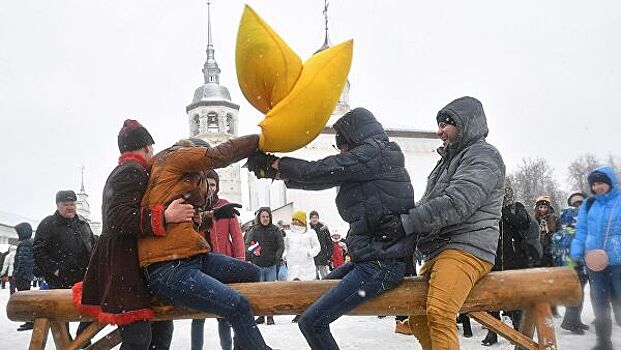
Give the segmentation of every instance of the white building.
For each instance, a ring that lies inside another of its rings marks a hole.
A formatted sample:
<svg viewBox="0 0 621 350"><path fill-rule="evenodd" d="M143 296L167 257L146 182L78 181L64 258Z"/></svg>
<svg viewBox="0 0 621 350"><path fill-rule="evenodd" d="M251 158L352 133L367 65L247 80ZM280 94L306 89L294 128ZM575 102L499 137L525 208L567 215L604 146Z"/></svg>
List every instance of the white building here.
<svg viewBox="0 0 621 350"><path fill-rule="evenodd" d="M242 222L251 219L258 208L265 206L276 208L292 203L295 210L318 210L321 221L329 225L332 231L337 231L344 235L347 229L347 224L341 220L335 206L336 188L320 191L306 191L287 189L282 181L274 181L266 179L257 179L245 169L241 169L238 163L227 168L218 170L220 177L220 195L230 201L242 203L245 211L242 215ZM212 43L209 7L208 2L208 34L207 57L203 70L205 83L196 89L192 103L186 107L190 137L198 137L214 145L237 136L239 104L232 101L228 89L220 84L220 71L214 57L215 52ZM407 169L412 180L416 198L420 197L424 191L427 176L435 165L439 155L434 151L441 144L434 131L392 129L386 128L389 138L400 145L405 155ZM337 152L333 147L335 131L328 125L315 140L301 149L285 155L310 160L316 160ZM333 113L328 122L330 126L350 109L349 100L350 83L348 81ZM326 18L325 39L318 52L330 47Z"/></svg>

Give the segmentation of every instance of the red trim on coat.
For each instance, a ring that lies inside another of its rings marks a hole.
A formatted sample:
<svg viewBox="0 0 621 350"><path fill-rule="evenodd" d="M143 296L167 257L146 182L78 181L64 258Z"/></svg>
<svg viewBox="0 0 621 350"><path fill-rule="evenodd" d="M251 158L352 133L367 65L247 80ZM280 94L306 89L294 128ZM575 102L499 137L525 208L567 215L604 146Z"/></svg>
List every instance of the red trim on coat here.
<svg viewBox="0 0 621 350"><path fill-rule="evenodd" d="M163 205L159 204L161 205L157 205L151 209L151 225L153 232L154 235L158 235L162 236L165 234L165 230L163 220L163 215L164 209Z"/></svg>
<svg viewBox="0 0 621 350"><path fill-rule="evenodd" d="M154 317L154 313L152 309L146 308L124 312L117 314L108 313L103 311L99 305L85 305L81 302L83 290L83 282L81 281L72 286L72 295L74 304L79 313L87 315L96 318L100 323L105 324L125 325L140 321L151 321Z"/></svg>
<svg viewBox="0 0 621 350"><path fill-rule="evenodd" d="M136 310L128 311L118 314L114 314L103 312L99 313L98 321L103 324L127 325L133 323L140 321L151 321L154 317L154 313L152 309L145 308Z"/></svg>
<svg viewBox="0 0 621 350"><path fill-rule="evenodd" d="M120 155L118 162L120 166L130 161L135 161L142 165L146 170L147 166L147 162L145 157L135 153L131 152L125 152Z"/></svg>

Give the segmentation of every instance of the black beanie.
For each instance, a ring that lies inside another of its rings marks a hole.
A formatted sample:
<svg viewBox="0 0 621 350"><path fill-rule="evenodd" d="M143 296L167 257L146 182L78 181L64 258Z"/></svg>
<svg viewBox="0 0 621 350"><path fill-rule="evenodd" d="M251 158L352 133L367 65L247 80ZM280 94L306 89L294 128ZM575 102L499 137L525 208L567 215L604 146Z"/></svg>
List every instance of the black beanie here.
<svg viewBox="0 0 621 350"><path fill-rule="evenodd" d="M612 184L610 178L604 172L598 171L593 171L590 175L589 173L588 180L589 186L593 186L593 183L598 182L606 183L607 184L612 188Z"/></svg>
<svg viewBox="0 0 621 350"><path fill-rule="evenodd" d="M452 116L446 113L442 113L442 112L438 114L437 119L437 123L439 124L442 122L446 123L454 126L457 127L456 123Z"/></svg>
<svg viewBox="0 0 621 350"><path fill-rule="evenodd" d="M121 153L138 150L146 146L154 144L154 140L147 130L137 120L126 119L118 135L118 145Z"/></svg>

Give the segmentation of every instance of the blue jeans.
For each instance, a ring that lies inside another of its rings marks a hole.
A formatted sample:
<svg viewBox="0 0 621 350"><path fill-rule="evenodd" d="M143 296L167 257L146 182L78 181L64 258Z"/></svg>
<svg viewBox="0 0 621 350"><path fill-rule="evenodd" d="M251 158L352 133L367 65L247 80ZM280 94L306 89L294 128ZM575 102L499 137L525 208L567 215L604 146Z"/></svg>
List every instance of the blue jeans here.
<svg viewBox="0 0 621 350"><path fill-rule="evenodd" d="M339 349L329 329L330 324L344 314L350 311L367 300L395 287L404 279L407 262L398 260L376 260L364 262L349 262L334 270L325 277L325 279L337 279L342 278L341 282L328 291L308 308L302 315L298 323L300 329L311 349L320 350Z"/></svg>
<svg viewBox="0 0 621 350"><path fill-rule="evenodd" d="M226 319L232 326L240 344L245 349L271 349L265 343L255 323L250 303L242 294L225 285L225 283L254 282L259 280L259 269L253 265L221 254L211 253L198 255L191 258L153 264L144 269L150 289L171 304L217 315Z"/></svg>
<svg viewBox="0 0 621 350"><path fill-rule="evenodd" d="M260 271L260 280L261 282L265 282L276 281L277 279L277 265L271 265L273 266L263 267L259 267Z"/></svg>
<svg viewBox="0 0 621 350"><path fill-rule="evenodd" d="M607 322L611 321L611 304L616 307L616 301L621 299L621 265L610 265L605 270L598 272L593 271L587 268L588 278L589 276L591 302L596 321Z"/></svg>
<svg viewBox="0 0 621 350"><path fill-rule="evenodd" d="M205 319L193 319L191 326L191 350L202 350L204 342L204 327ZM220 341L220 345L222 350L232 350L233 345L231 331L232 327L229 322L222 318L217 318L218 324L218 330Z"/></svg>

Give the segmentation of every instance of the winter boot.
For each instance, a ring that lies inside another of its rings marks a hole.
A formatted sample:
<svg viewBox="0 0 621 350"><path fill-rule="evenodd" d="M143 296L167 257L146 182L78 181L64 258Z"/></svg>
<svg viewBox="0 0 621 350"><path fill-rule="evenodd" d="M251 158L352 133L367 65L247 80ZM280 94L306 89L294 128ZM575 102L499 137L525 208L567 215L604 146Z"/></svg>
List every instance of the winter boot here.
<svg viewBox="0 0 621 350"><path fill-rule="evenodd" d="M407 335L413 335L413 333L410 327L408 318L402 321L397 320L395 326L395 333L397 333Z"/></svg>
<svg viewBox="0 0 621 350"><path fill-rule="evenodd" d="M561 328L569 331L574 334L579 335L583 335L585 334L585 330L580 327L577 323L571 322L564 319L560 326Z"/></svg>
<svg viewBox="0 0 621 350"><path fill-rule="evenodd" d="M608 319L606 320L596 320L595 322L596 338L597 336L596 346L591 349L593 350L613 350L611 338L612 332L612 320Z"/></svg>
<svg viewBox="0 0 621 350"><path fill-rule="evenodd" d="M290 322L294 323L298 323L299 319L300 319L301 315L296 315L292 321Z"/></svg>
<svg viewBox="0 0 621 350"><path fill-rule="evenodd" d="M19 326L20 327L16 330L21 331L32 330L34 326L34 323L32 322L27 322Z"/></svg>
<svg viewBox="0 0 621 350"><path fill-rule="evenodd" d="M498 338L496 333L488 330L488 332L486 336L481 342L482 345L485 346L490 346L495 344L498 343Z"/></svg>
<svg viewBox="0 0 621 350"><path fill-rule="evenodd" d="M581 323L583 322L579 320L577 324L577 326L585 331L588 331L590 328L591 327L587 325L583 323Z"/></svg>
<svg viewBox="0 0 621 350"><path fill-rule="evenodd" d="M275 322L274 321L273 316L267 316L267 320L266 324L269 325L274 325Z"/></svg>
<svg viewBox="0 0 621 350"><path fill-rule="evenodd" d="M473 336L471 325L469 317L465 317L463 320L462 325L463 323L463 333L465 338L469 338Z"/></svg>
<svg viewBox="0 0 621 350"><path fill-rule="evenodd" d="M264 324L265 322L265 317L263 316L261 316L259 317L255 320L256 325L257 324Z"/></svg>

